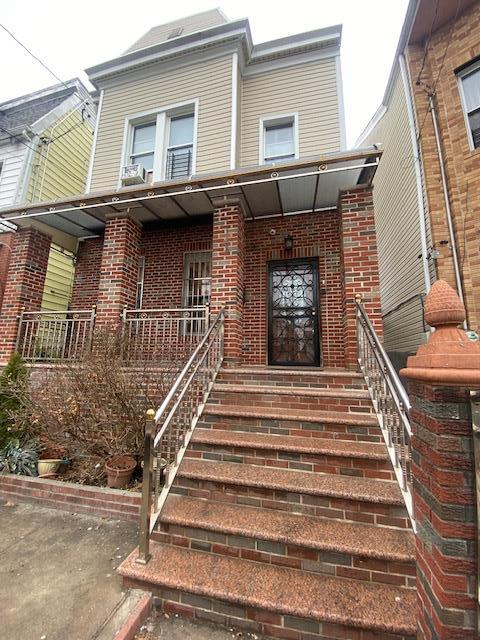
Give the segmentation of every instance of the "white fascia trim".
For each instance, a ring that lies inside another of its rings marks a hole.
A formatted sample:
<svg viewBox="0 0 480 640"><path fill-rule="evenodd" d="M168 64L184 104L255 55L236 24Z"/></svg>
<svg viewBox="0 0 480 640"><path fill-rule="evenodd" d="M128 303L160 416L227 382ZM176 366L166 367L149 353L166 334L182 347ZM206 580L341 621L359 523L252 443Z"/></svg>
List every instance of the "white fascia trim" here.
<svg viewBox="0 0 480 640"><path fill-rule="evenodd" d="M103 103L104 95L104 91L102 88L100 94L97 113L94 134L91 150L91 153L88 171L86 185L86 193L89 193L91 189L91 184L92 180L94 163L99 129L100 124L100 120Z"/></svg>
<svg viewBox="0 0 480 640"><path fill-rule="evenodd" d="M38 136L34 135L30 140L28 144L28 148L25 148L25 153L23 157L21 173L18 179L14 199L14 204L22 204L26 201L27 193L27 187L29 183L32 171L34 150L37 149L38 141Z"/></svg>
<svg viewBox="0 0 480 640"><path fill-rule="evenodd" d="M59 105L30 125L29 129L38 135L53 125L61 118L62 118L71 111L75 109L79 106L79 102L78 95L73 94Z"/></svg>
<svg viewBox="0 0 480 640"><path fill-rule="evenodd" d="M255 62L248 60L244 69L242 69L243 76L251 76L269 72L279 69L290 67L334 57L339 55L339 48L336 46L317 50L293 54L269 61L261 62Z"/></svg>
<svg viewBox="0 0 480 640"><path fill-rule="evenodd" d="M234 52L232 56L231 93L231 129L230 152L230 169L236 169L237 147L237 130L238 108L238 53Z"/></svg>
<svg viewBox="0 0 480 640"><path fill-rule="evenodd" d="M463 86L463 78L471 73L476 71L480 69L480 61L478 61L470 65L457 74L457 80L460 97L461 101L465 124L467 132L469 147L472 152L477 150L474 145L473 138L470 125Z"/></svg>
<svg viewBox="0 0 480 640"><path fill-rule="evenodd" d="M341 67L340 52L335 57L336 74L337 96L339 115L340 141L340 150L343 151L347 149L346 126L345 116L344 99L342 75Z"/></svg>
<svg viewBox="0 0 480 640"><path fill-rule="evenodd" d="M426 226L426 213L423 192L423 184L421 166L420 150L419 148L415 120L413 97L411 89L411 81L404 56L400 54L399 61L400 71L403 83L409 126L414 163L416 185L418 214L423 272L424 277L425 293L429 292L431 285L429 266L427 258L428 252Z"/></svg>
<svg viewBox="0 0 480 640"><path fill-rule="evenodd" d="M198 128L198 118L200 101L198 97L184 101L159 107L127 116L124 123L124 131L118 181L118 189L122 188L121 181L122 167L128 163L127 161L132 139L133 127L152 116L156 116L156 125L155 152L153 175L153 182L163 181L164 157L166 149L165 140L165 131L167 112L174 111L193 105L194 110L193 158L192 159L192 176L196 171Z"/></svg>
<svg viewBox="0 0 480 640"><path fill-rule="evenodd" d="M362 148L363 142L372 132L388 110L387 106L381 104L372 118L355 142L353 148Z"/></svg>
<svg viewBox="0 0 480 640"><path fill-rule="evenodd" d="M298 112L290 112L292 113L280 114L273 114L261 117L259 121L259 165L274 164L276 161L265 162L264 151L264 135L265 123L286 120L293 120L294 145L295 155L295 159L299 159L299 116Z"/></svg>

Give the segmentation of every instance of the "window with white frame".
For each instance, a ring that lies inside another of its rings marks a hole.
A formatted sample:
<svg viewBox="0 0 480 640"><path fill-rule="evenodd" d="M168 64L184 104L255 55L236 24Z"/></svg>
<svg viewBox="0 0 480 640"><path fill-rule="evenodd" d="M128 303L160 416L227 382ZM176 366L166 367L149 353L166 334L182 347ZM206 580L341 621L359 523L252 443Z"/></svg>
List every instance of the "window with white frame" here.
<svg viewBox="0 0 480 640"><path fill-rule="evenodd" d="M472 149L480 148L480 62L474 66L468 67L459 74L459 80L467 128L469 136L470 145Z"/></svg>
<svg viewBox="0 0 480 640"><path fill-rule="evenodd" d="M126 149L124 164L141 164L145 170L147 182L176 179L190 176L194 172L195 158L196 102L189 104L183 104L162 110L139 114L127 119L124 148Z"/></svg>
<svg viewBox="0 0 480 640"><path fill-rule="evenodd" d="M282 160L293 159L298 157L298 149L297 118L295 114L290 115L280 116L261 120L260 136L261 140L260 148L261 152L260 163L266 163Z"/></svg>

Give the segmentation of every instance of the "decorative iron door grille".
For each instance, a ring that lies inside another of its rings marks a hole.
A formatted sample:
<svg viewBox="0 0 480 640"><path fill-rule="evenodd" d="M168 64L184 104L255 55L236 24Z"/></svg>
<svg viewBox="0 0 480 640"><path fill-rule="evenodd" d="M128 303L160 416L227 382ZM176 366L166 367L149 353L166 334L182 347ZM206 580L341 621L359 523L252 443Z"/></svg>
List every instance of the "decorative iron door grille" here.
<svg viewBox="0 0 480 640"><path fill-rule="evenodd" d="M314 366L320 365L319 331L318 314L318 275L317 262L313 260L291 260L269 264L269 303L268 352L269 364L283 365Z"/></svg>

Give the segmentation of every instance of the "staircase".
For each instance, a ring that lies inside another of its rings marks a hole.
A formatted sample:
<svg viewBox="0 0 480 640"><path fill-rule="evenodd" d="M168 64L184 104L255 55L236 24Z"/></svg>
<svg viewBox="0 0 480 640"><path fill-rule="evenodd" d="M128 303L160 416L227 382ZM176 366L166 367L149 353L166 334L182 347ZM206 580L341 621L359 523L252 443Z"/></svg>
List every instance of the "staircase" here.
<svg viewBox="0 0 480 640"><path fill-rule="evenodd" d="M287 640L360 640L413 638L415 634L415 588L414 537L362 375L343 370L317 371L252 368L221 369L191 440L160 518L161 528L155 533L148 565L135 563L136 551L119 568L126 585L143 588L160 597L162 610Z"/></svg>

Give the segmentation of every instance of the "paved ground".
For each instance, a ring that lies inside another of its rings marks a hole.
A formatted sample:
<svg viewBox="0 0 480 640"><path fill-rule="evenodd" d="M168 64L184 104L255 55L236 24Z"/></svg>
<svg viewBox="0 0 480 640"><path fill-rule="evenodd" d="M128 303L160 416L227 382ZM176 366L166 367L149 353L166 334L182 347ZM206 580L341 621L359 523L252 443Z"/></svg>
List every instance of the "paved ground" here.
<svg viewBox="0 0 480 640"><path fill-rule="evenodd" d="M224 629L212 626L208 624L198 624L176 616L168 617L161 616L157 619L152 618L145 623L140 631L136 636L136 640L262 640L262 636L232 629Z"/></svg>
<svg viewBox="0 0 480 640"><path fill-rule="evenodd" d="M0 497L0 637L11 640L101 640L113 637L116 617L134 606L131 594L122 594L121 584L115 569L136 544L136 523L110 520L23 504L9 505Z"/></svg>

